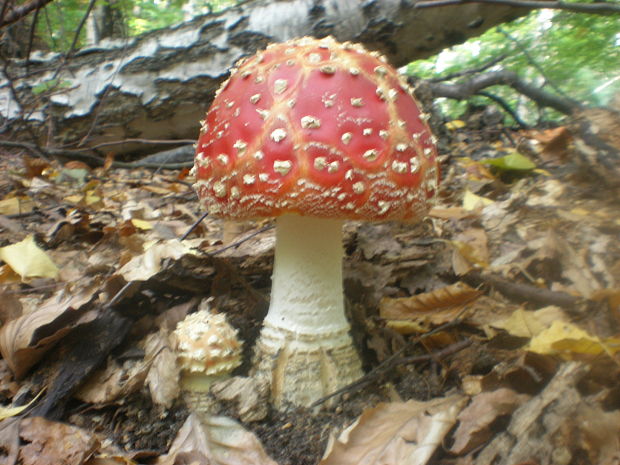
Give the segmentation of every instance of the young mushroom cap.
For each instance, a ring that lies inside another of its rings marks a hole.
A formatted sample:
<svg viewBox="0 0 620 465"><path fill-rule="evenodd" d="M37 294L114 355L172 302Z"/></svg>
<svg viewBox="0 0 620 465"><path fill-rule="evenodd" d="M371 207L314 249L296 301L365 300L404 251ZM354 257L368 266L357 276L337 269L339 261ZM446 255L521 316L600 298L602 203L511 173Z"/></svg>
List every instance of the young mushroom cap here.
<svg viewBox="0 0 620 465"><path fill-rule="evenodd" d="M208 309L203 309L189 315L177 325L173 333L173 338L177 356L177 362L181 375L181 384L186 402L195 409L202 410L201 401L213 382L229 376L233 370L241 364L242 346L237 336L237 332L227 321L224 314L215 313Z"/></svg>
<svg viewBox="0 0 620 465"><path fill-rule="evenodd" d="M437 150L426 119L407 85L381 55L351 43L339 43L330 37L322 39L303 38L269 46L251 58L241 60L217 93L203 123L195 155L196 190L205 208L213 215L229 219L277 216L276 245L271 305L255 350L255 377L269 380L274 404L281 409L290 404L305 406L357 379L363 371L351 339L344 309L341 262L343 255L341 229L343 220L415 220L425 216L438 185Z"/></svg>

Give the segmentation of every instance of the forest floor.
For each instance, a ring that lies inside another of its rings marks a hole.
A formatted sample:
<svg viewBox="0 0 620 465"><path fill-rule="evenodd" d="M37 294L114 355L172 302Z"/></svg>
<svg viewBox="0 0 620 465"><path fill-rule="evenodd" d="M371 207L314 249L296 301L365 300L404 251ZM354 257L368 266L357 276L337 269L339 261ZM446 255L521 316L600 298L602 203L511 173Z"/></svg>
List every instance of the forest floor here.
<svg viewBox="0 0 620 465"><path fill-rule="evenodd" d="M498 464L620 464L620 190L605 184L586 164L575 137L564 127L524 132L478 126L474 118L452 123L441 138L443 182L438 201L428 217L418 224L350 222L345 226L345 291L354 335L367 375L338 399L330 399L313 409L276 413L247 378L252 348L268 305L274 238L269 220L227 227L220 220L205 218L184 241L178 241L201 216L187 171L91 169L79 163L47 163L18 154L3 154L0 165L0 399L2 463L30 465L194 464L247 465L448 464L469 465ZM205 306L224 314L242 341L244 361L231 379L218 381L210 394L210 414L190 414L179 385L179 373L170 333L187 314Z"/></svg>

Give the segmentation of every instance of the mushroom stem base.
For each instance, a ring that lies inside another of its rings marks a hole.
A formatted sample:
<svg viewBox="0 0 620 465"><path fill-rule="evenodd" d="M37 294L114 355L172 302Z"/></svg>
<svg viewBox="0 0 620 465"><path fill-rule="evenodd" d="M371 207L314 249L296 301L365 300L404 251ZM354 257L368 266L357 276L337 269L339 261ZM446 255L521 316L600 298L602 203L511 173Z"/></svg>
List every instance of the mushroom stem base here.
<svg viewBox="0 0 620 465"><path fill-rule="evenodd" d="M255 350L255 367L254 378L270 382L272 402L275 408L281 410L291 406L309 406L315 401L359 379L363 374L360 360L347 330L335 333L304 336L265 324ZM331 405L337 398L326 401L325 405Z"/></svg>

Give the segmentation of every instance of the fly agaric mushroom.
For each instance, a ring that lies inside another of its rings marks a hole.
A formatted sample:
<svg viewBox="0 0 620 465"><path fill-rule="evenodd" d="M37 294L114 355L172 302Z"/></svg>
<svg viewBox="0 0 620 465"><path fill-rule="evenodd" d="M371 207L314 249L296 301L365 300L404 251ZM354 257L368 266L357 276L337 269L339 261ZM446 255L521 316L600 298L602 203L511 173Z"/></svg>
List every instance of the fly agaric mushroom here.
<svg viewBox="0 0 620 465"><path fill-rule="evenodd" d="M271 303L255 352L254 376L269 381L275 407L284 409L289 404L304 406L356 380L362 374L360 360L353 345L345 315L342 281L342 225L344 220L416 220L425 215L438 184L437 154L433 137L422 113L409 88L382 56L353 43L339 43L332 39L303 38L273 45L251 57L240 61L217 93L203 123L195 157L196 191L209 213L228 220L276 216L276 240Z"/></svg>

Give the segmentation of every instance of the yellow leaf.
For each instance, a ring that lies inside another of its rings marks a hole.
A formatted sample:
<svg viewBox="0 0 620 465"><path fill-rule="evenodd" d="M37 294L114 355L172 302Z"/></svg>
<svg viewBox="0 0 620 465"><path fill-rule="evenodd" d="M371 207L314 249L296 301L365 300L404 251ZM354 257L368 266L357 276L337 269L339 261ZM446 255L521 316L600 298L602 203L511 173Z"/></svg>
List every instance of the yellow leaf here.
<svg viewBox="0 0 620 465"><path fill-rule="evenodd" d="M578 207L577 207L570 210L570 213L581 216L590 216L591 214L591 212L582 208Z"/></svg>
<svg viewBox="0 0 620 465"><path fill-rule="evenodd" d="M0 201L0 214L7 215L12 215L16 214L29 213L31 210L32 212L33 204L32 200L27 197L13 197L1 200Z"/></svg>
<svg viewBox="0 0 620 465"><path fill-rule="evenodd" d="M30 402L24 405L16 407L4 407L0 406L0 421L18 415L23 411L29 407L39 398L43 391L40 391Z"/></svg>
<svg viewBox="0 0 620 465"><path fill-rule="evenodd" d="M475 194L469 190L466 190L463 199L463 205L462 203L464 209L470 211L478 209L494 203L494 201L492 200Z"/></svg>
<svg viewBox="0 0 620 465"><path fill-rule="evenodd" d="M505 330L510 334L517 337L522 337L533 338L548 328L556 321L562 321L566 320L566 316L562 310L558 307L550 306L534 311L526 311L522 309L517 309L507 318L491 325L492 327Z"/></svg>
<svg viewBox="0 0 620 465"><path fill-rule="evenodd" d="M534 338L530 341L529 350L536 353L552 355L559 355L565 358L570 359L577 355L599 355L603 353L613 354L620 350L620 339L612 339L602 340L597 337L590 334L578 327L570 323L555 320L549 328L541 332Z"/></svg>
<svg viewBox="0 0 620 465"><path fill-rule="evenodd" d="M148 221L143 220L139 219L131 219L131 223L137 228L143 230L151 230L154 226Z"/></svg>
<svg viewBox="0 0 620 465"><path fill-rule="evenodd" d="M21 242L0 248L0 259L5 262L25 281L31 278L41 277L44 278L57 278L59 270L46 253L36 244L32 235L30 235Z"/></svg>
<svg viewBox="0 0 620 465"><path fill-rule="evenodd" d="M464 121L460 120L456 119L458 120L453 120L446 123L445 125L448 130L454 130L462 128L466 126L466 124Z"/></svg>

